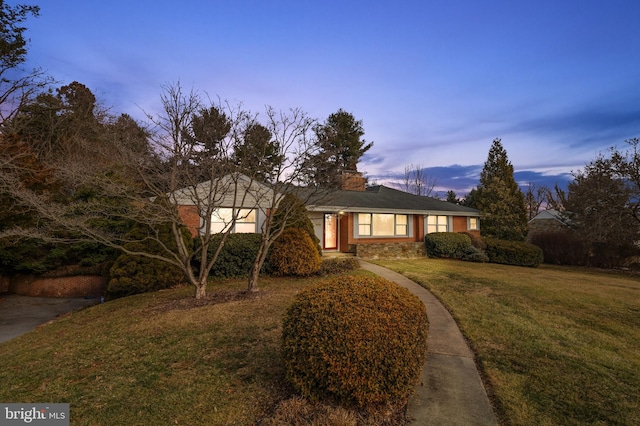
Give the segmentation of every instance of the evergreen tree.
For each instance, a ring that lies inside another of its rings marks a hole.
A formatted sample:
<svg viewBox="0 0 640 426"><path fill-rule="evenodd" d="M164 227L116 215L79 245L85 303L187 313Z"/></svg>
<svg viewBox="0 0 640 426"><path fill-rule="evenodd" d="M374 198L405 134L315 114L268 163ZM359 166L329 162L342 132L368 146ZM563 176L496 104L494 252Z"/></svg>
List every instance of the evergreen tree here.
<svg viewBox="0 0 640 426"><path fill-rule="evenodd" d="M459 198L458 200L456 193L452 190L448 190L446 196L446 200L444 201L455 204L459 204L460 202Z"/></svg>
<svg viewBox="0 0 640 426"><path fill-rule="evenodd" d="M500 139L495 139L490 150L482 171L476 197L477 208L482 211L482 229L483 235L501 239L519 241L524 240L528 232L527 213L524 197L514 178L513 165L509 162L506 151L503 147Z"/></svg>
<svg viewBox="0 0 640 426"><path fill-rule="evenodd" d="M314 130L316 138L316 151L308 155L305 161L309 184L327 187L335 185L344 171L357 171L357 164L363 155L373 146L373 142L367 142L363 139L364 133L363 125L361 120L356 120L353 114L340 109L335 113L331 114L324 124L315 125Z"/></svg>

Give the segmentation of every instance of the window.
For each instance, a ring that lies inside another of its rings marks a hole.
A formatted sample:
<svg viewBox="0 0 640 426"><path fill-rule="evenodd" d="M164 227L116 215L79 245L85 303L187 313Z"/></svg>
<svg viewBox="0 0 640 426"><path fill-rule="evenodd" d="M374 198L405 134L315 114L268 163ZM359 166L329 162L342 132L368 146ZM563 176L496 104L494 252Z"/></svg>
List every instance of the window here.
<svg viewBox="0 0 640 426"><path fill-rule="evenodd" d="M256 211L252 209L239 209L238 214L235 226L235 233L256 233Z"/></svg>
<svg viewBox="0 0 640 426"><path fill-rule="evenodd" d="M396 215L395 230L395 234L398 235L408 235L408 220L407 215Z"/></svg>
<svg viewBox="0 0 640 426"><path fill-rule="evenodd" d="M470 217L469 220L468 225L468 229L471 230L479 230L479 219L476 217Z"/></svg>
<svg viewBox="0 0 640 426"><path fill-rule="evenodd" d="M358 234L361 235L371 235L371 214L364 214L360 213L362 214L358 214Z"/></svg>
<svg viewBox="0 0 640 426"><path fill-rule="evenodd" d="M372 235L377 236L389 236L394 235L394 214L372 214Z"/></svg>
<svg viewBox="0 0 640 426"><path fill-rule="evenodd" d="M234 212L236 216L235 227L231 232L238 233L256 233L256 211L253 209L244 209L218 208L212 213L211 230L212 233L222 233L228 231L233 224Z"/></svg>
<svg viewBox="0 0 640 426"><path fill-rule="evenodd" d="M440 232L448 232L448 216L428 216L427 221L427 233Z"/></svg>
<svg viewBox="0 0 640 426"><path fill-rule="evenodd" d="M358 236L407 236L409 231L408 226L408 215L380 214L360 213L358 216Z"/></svg>

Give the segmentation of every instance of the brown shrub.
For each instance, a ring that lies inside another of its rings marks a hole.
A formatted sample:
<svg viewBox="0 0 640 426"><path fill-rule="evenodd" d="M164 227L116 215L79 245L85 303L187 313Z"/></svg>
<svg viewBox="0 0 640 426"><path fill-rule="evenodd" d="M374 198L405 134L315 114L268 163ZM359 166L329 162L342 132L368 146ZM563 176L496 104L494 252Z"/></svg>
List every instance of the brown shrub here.
<svg viewBox="0 0 640 426"><path fill-rule="evenodd" d="M272 246L269 261L273 274L278 275L308 276L317 272L320 268L322 260L313 242L307 232L299 228L288 228L275 240Z"/></svg>
<svg viewBox="0 0 640 426"><path fill-rule="evenodd" d="M307 289L299 294L285 316L283 331L283 354L288 380L306 397L316 400L327 399L336 401L344 405L361 407L391 404L405 403L417 381L426 357L427 319L425 305L407 290L393 283L378 277L361 277L347 276L327 279Z"/></svg>

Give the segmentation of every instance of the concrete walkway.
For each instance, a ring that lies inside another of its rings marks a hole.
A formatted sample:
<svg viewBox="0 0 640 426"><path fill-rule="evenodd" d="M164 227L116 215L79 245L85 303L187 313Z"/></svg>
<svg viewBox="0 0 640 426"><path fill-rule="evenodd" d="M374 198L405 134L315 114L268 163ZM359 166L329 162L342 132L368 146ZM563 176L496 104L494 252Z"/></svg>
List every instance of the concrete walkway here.
<svg viewBox="0 0 640 426"><path fill-rule="evenodd" d="M427 342L428 350L427 359L422 371L419 384L409 401L407 413L411 420L410 425L446 425L450 426L489 425L495 426L498 424L474 361L474 357L455 322L448 311L444 307L429 291L402 275L385 268L360 260L361 267L410 290L414 294L426 305L429 326Z"/></svg>

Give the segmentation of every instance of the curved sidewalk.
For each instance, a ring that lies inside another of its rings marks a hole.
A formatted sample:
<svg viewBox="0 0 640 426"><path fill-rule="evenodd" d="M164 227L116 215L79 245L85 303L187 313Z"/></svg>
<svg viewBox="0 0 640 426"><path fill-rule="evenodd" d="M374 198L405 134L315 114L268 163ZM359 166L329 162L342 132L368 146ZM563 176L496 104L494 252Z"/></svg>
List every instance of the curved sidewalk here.
<svg viewBox="0 0 640 426"><path fill-rule="evenodd" d="M494 426L498 424L474 361L474 357L455 322L448 311L429 291L402 275L388 269L360 260L361 267L408 289L426 305L429 327L427 343L428 349L427 359L422 371L419 384L410 399L407 409L407 414L410 419L410 425L465 425L490 425Z"/></svg>

